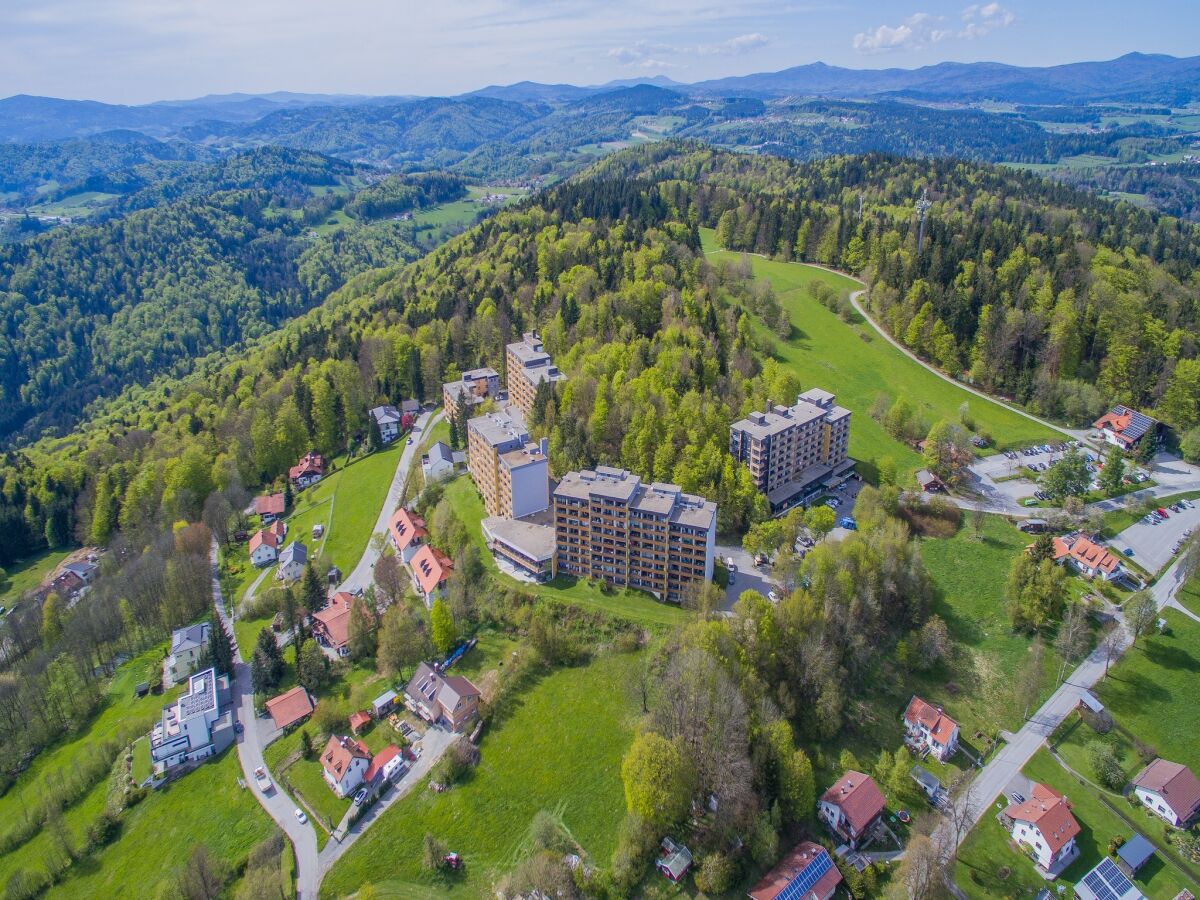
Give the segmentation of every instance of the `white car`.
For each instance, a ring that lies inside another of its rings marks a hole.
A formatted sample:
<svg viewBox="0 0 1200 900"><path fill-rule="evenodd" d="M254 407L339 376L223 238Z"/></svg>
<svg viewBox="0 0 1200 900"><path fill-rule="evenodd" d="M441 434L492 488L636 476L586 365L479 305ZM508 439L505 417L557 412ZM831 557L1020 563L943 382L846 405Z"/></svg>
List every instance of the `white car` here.
<svg viewBox="0 0 1200 900"><path fill-rule="evenodd" d="M773 602L778 602L779 598L778 594L774 591L769 591L768 595L768 599Z"/></svg>
<svg viewBox="0 0 1200 900"><path fill-rule="evenodd" d="M308 820L306 814L299 808L294 809L294 813L298 821L302 824L307 824Z"/></svg>

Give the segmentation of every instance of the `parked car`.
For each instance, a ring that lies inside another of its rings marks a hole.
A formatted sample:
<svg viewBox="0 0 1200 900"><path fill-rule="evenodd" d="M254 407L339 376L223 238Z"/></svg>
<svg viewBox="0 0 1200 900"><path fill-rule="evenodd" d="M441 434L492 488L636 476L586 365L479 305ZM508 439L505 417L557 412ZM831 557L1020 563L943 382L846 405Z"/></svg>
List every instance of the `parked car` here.
<svg viewBox="0 0 1200 900"><path fill-rule="evenodd" d="M1025 802L1025 797L1018 792L1015 791L1010 794L1010 799L1013 804L1017 805L1021 804Z"/></svg>
<svg viewBox="0 0 1200 900"><path fill-rule="evenodd" d="M1168 518L1169 516L1165 509L1160 507L1155 511L1164 519Z"/></svg>
<svg viewBox="0 0 1200 900"><path fill-rule="evenodd" d="M294 809L294 815L301 824L307 824L308 820L306 814L299 808Z"/></svg>
<svg viewBox="0 0 1200 900"><path fill-rule="evenodd" d="M857 526L855 520L850 517L844 517L840 519L839 525L843 528L849 530L856 530Z"/></svg>
<svg viewBox="0 0 1200 900"><path fill-rule="evenodd" d="M256 783L263 793L269 793L273 788L273 784L264 767L257 767L254 772Z"/></svg>
<svg viewBox="0 0 1200 900"><path fill-rule="evenodd" d="M768 592L768 599L773 602L779 602L779 595L773 590Z"/></svg>
<svg viewBox="0 0 1200 900"><path fill-rule="evenodd" d="M367 794L367 788L361 788L353 795L353 805L360 806L365 801Z"/></svg>

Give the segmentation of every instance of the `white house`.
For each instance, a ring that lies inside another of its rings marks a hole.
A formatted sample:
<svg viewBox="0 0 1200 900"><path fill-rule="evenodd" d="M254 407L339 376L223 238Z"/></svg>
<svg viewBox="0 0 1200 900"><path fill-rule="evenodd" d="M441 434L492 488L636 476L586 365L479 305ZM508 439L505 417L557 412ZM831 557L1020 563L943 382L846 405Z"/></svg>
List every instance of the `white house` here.
<svg viewBox="0 0 1200 900"><path fill-rule="evenodd" d="M439 441L432 445L422 459L422 470L427 483L444 479L453 475L455 470L454 456L450 447L443 442Z"/></svg>
<svg viewBox="0 0 1200 900"><path fill-rule="evenodd" d="M402 414L396 407L388 405L371 408L370 414L375 420L379 429L381 438L384 444L392 443L399 437L402 421Z"/></svg>
<svg viewBox="0 0 1200 900"><path fill-rule="evenodd" d="M184 763L203 759L221 752L233 743L235 734L232 712L229 708L229 682L227 676L217 677L214 669L210 668L190 677L188 691L180 696L173 704L164 707L160 723L155 724L150 734L150 752L155 771L160 773Z"/></svg>
<svg viewBox="0 0 1200 900"><path fill-rule="evenodd" d="M164 686L171 686L184 680L196 669L203 655L209 640L210 625L207 621L175 630L172 634L171 650L164 666Z"/></svg>
<svg viewBox="0 0 1200 900"><path fill-rule="evenodd" d="M274 531L267 529L260 529L251 536L248 546L249 557L253 565L260 568L272 564L278 557L279 538Z"/></svg>
<svg viewBox="0 0 1200 900"><path fill-rule="evenodd" d="M1200 781L1186 766L1159 758L1145 767L1133 780L1135 795L1146 807L1174 826L1185 828L1200 815Z"/></svg>
<svg viewBox="0 0 1200 900"><path fill-rule="evenodd" d="M371 754L365 744L351 736L330 736L321 758L324 777L332 790L340 797L346 797L355 791L362 783L371 762Z"/></svg>
<svg viewBox="0 0 1200 900"><path fill-rule="evenodd" d="M297 580L302 576L307 560L307 549L305 545L297 541L293 541L285 547L283 551L279 554L276 578L291 581Z"/></svg>
<svg viewBox="0 0 1200 900"><path fill-rule="evenodd" d="M389 535L394 548L400 556L402 562L408 563L420 547L424 544L427 537L427 532L424 519L404 507L399 507L392 516L389 523Z"/></svg>
<svg viewBox="0 0 1200 900"><path fill-rule="evenodd" d="M1079 851L1075 841L1081 830L1071 811L1066 797L1045 785L1035 783L1032 788L1032 797L1019 804L1011 804L1003 814L1011 823L1011 836L1016 843L1026 848L1038 866L1048 874L1059 875L1078 855Z"/></svg>
<svg viewBox="0 0 1200 900"><path fill-rule="evenodd" d="M941 708L932 706L921 698L913 695L903 717L906 733L907 742L922 754L927 752L941 762L946 762L958 749L959 727L956 722L945 715Z"/></svg>
<svg viewBox="0 0 1200 900"><path fill-rule="evenodd" d="M871 777L863 773L849 770L822 795L818 803L818 816L838 839L857 849L881 818L885 807L885 798Z"/></svg>

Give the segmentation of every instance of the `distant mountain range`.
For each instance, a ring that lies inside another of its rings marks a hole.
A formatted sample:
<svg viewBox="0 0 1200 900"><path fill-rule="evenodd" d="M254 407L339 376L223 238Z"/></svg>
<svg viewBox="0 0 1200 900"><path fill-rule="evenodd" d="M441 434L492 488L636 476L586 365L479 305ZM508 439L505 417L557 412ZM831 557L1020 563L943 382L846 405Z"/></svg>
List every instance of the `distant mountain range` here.
<svg viewBox="0 0 1200 900"><path fill-rule="evenodd" d="M480 98L534 106L562 107L589 97L639 85L653 85L692 98L735 97L774 99L789 97L865 98L894 97L933 101L993 101L1026 104L1080 104L1105 101L1148 102L1181 105L1200 98L1200 56L1181 58L1164 55L1132 53L1113 60L1042 67L1024 67L995 63L944 63L913 69L858 70L815 63L769 72L683 84L662 76L626 79L590 86L528 82L489 86L452 99L467 101ZM32 142L71 139L125 128L157 137L179 136L185 129L218 132L230 130L211 123L247 124L284 113L321 108L385 107L391 109L440 98L275 92L263 94L226 94L132 106L21 95L0 100L0 142Z"/></svg>

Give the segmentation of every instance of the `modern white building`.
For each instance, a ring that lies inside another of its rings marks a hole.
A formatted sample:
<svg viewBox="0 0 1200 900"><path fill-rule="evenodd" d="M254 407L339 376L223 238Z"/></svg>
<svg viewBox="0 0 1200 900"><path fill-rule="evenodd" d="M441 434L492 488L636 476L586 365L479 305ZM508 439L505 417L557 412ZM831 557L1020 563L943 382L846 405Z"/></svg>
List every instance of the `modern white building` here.
<svg viewBox="0 0 1200 900"><path fill-rule="evenodd" d="M190 676L188 690L173 703L163 708L161 721L154 726L150 734L150 752L155 771L159 774L184 763L203 759L218 754L233 743L235 736L227 676L217 676L214 669L210 668Z"/></svg>

